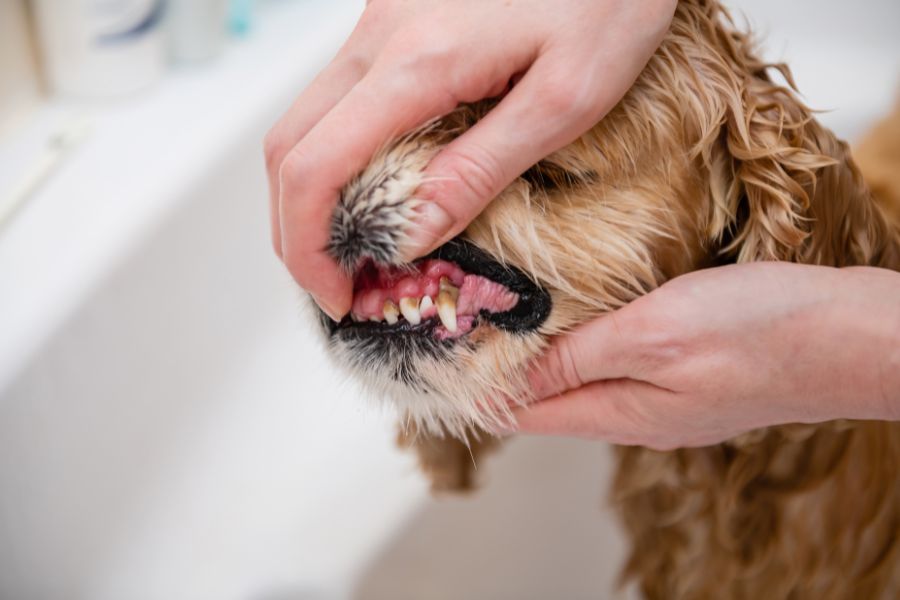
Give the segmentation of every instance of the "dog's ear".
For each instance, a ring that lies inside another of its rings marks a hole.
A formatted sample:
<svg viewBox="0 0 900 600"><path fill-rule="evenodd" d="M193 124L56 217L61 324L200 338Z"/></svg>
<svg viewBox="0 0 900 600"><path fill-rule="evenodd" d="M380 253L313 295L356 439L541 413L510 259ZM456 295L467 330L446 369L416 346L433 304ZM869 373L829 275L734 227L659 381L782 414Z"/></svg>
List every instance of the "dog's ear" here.
<svg viewBox="0 0 900 600"><path fill-rule="evenodd" d="M808 110L787 89L773 85L763 72L747 77L726 91L725 111L718 139L711 143L707 161L710 170L711 200L710 236L719 246L720 253L739 262L767 260L798 260L810 230L809 213L817 182L817 171L834 164L835 160L821 152L805 133L812 120Z"/></svg>
<svg viewBox="0 0 900 600"><path fill-rule="evenodd" d="M778 260L835 265L877 263L888 238L886 226L849 154L847 146L814 120L811 112L795 95L790 73L783 65L776 66L791 87L779 85L769 79L765 66L760 66L730 91L718 137L703 154L711 175L709 235L721 254L738 262Z"/></svg>

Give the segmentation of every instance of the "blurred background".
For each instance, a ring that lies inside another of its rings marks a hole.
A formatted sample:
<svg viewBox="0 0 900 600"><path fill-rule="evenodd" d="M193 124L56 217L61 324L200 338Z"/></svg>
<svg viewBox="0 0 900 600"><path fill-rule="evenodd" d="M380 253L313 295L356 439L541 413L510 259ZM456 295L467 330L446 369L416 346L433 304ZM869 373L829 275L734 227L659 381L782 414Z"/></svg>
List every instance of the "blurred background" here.
<svg viewBox="0 0 900 600"><path fill-rule="evenodd" d="M262 137L289 103L336 51L365 5L357 0L0 0L0 599L239 600L607 597L622 555L622 541L603 499L611 463L604 444L546 439L514 440L482 469L483 490L471 498L431 499L411 457L395 449L393 417L324 361L301 295L270 251ZM807 100L841 136L853 141L892 105L900 84L900 3L893 1L731 0L764 39L768 58L788 61Z"/></svg>

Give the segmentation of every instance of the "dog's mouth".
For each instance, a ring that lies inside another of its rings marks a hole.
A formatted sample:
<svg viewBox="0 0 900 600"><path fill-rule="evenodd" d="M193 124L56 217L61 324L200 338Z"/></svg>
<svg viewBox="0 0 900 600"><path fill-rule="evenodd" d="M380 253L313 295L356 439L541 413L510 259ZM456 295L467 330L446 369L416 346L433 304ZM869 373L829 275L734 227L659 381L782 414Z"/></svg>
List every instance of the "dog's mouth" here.
<svg viewBox="0 0 900 600"><path fill-rule="evenodd" d="M487 323L509 332L526 332L538 328L549 315L551 305L550 294L517 268L501 264L475 245L465 240L455 239L442 246L427 256L403 267L385 267L368 260L357 269L354 278L354 297L351 313L339 323L330 323L331 334L340 332L359 337L392 335L425 337L449 343L467 336L479 326Z"/></svg>

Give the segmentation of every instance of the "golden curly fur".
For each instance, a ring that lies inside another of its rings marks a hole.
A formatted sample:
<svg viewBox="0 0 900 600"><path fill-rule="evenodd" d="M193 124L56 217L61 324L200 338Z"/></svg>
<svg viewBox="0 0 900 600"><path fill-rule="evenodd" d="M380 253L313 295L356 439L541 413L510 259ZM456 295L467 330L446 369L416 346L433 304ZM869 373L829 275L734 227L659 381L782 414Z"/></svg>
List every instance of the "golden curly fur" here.
<svg viewBox="0 0 900 600"><path fill-rule="evenodd" d="M522 373L529 360L544 348L548 337L623 305L682 273L723 263L779 260L831 266L868 265L900 270L900 235L876 204L845 144L820 125L796 96L788 67L761 63L747 34L738 31L716 0L682 0L668 34L629 93L607 117L577 141L550 156L502 192L463 236L503 263L517 266L551 294L554 309L536 332L515 336L485 325L472 332L472 342L438 358L410 358L418 382L376 382L379 358L370 356L360 372L400 401L422 433L404 440L423 449L422 462L444 487L468 487L469 453L456 440L434 438L444 430L459 436L472 428L492 428L509 417L503 397L527 398ZM717 446L662 452L622 446L612 496L633 542L623 578L637 582L647 598L889 598L900 594L900 424L885 422L837 422L767 428ZM474 123L491 104L467 106L386 150L350 188L349 203L362 202L373 171L400 170L406 191L416 187L404 165L420 165L448 140ZM357 345L336 348L344 361L360 365ZM392 220L399 240L406 216Z"/></svg>

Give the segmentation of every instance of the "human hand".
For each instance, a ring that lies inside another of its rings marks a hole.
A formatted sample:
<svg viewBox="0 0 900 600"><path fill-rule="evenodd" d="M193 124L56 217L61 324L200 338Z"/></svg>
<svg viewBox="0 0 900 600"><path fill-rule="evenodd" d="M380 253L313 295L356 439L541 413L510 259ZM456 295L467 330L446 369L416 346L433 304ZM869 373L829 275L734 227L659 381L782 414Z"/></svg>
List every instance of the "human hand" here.
<svg viewBox="0 0 900 600"><path fill-rule="evenodd" d="M616 312L598 318L570 334L555 339L549 351L537 361L529 376L540 402L516 410L519 431L604 439L616 443L664 449L715 444L756 428L795 422L813 423L839 418L900 420L900 273L866 267L839 269L783 263L753 263L699 271L675 279Z"/></svg>
<svg viewBox="0 0 900 600"><path fill-rule="evenodd" d="M485 118L433 158L424 175L431 181L416 193L424 201L404 255L409 260L426 253L460 233L497 193L538 160L576 139L605 115L624 95L662 39L674 13L677 0L375 0L370 2L345 45L267 135L265 143L274 249L298 283L309 291L330 317L338 319L351 309L352 283L326 253L330 219L340 191L386 141L464 103L507 94Z"/></svg>

